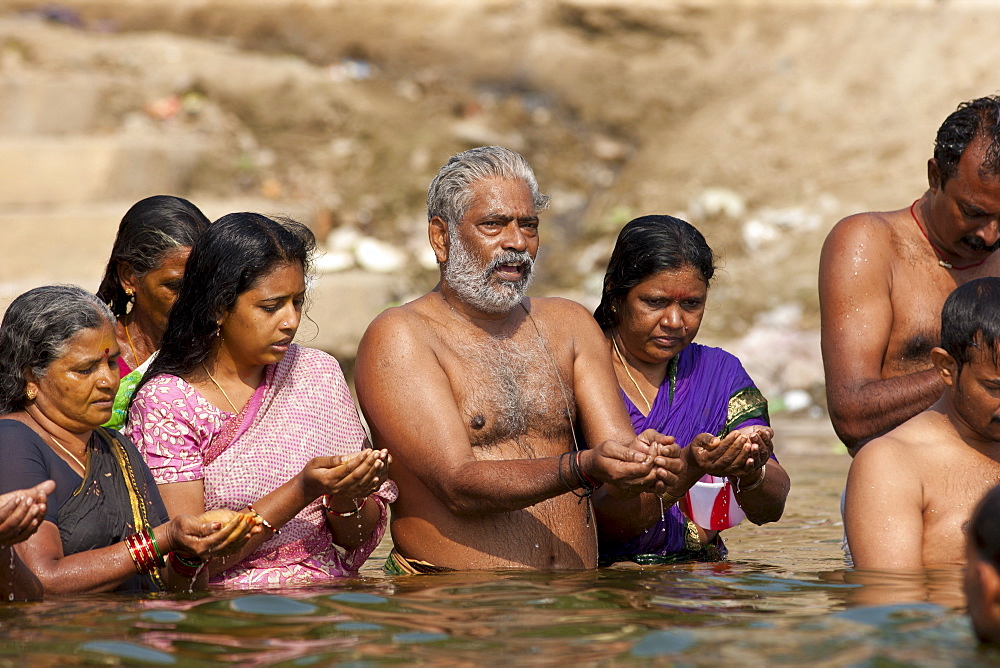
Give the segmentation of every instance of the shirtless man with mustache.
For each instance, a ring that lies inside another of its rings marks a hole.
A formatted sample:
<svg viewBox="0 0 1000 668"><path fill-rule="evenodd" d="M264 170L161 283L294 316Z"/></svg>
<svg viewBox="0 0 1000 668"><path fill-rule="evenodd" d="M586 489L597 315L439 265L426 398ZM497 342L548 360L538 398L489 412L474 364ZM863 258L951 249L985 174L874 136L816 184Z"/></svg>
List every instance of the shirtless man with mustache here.
<svg viewBox="0 0 1000 668"><path fill-rule="evenodd" d="M433 291L405 305L385 311L369 327L359 347L355 377L358 396L377 448L387 448L394 459L392 476L399 488L399 500L393 504L391 529L394 548L385 569L393 573L499 569L577 569L597 566L597 542L589 495L600 484L617 494L668 493L684 467L673 439L649 430L636 438L619 396L610 357L598 325L582 306L560 298L525 298L538 246L539 211L548 204L528 163L518 154L502 147L483 147L453 156L433 180L428 193L429 239L440 266L441 281Z"/></svg>
<svg viewBox="0 0 1000 668"><path fill-rule="evenodd" d="M840 221L827 236L821 256L819 276L822 346L830 417L837 433L853 455L870 439L884 434L930 406L940 397L946 385L933 367L929 351L940 343L939 314L947 296L959 285L980 277L1000 275L1000 178L1000 97L990 96L963 103L943 123L937 133L933 158L927 162L929 189L910 206L895 211L857 214Z"/></svg>

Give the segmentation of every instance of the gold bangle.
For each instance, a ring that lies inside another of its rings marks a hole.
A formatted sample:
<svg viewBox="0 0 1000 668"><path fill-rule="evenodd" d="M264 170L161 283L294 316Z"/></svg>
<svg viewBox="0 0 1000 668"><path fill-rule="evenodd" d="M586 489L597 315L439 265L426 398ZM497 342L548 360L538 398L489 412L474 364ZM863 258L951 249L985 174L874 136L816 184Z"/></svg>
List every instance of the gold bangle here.
<svg viewBox="0 0 1000 668"><path fill-rule="evenodd" d="M676 497L666 492L658 496L663 501L667 503L668 507L673 505L679 502L684 496Z"/></svg>
<svg viewBox="0 0 1000 668"><path fill-rule="evenodd" d="M254 509L252 505L248 504L247 507L260 521L263 526L268 529L271 530L274 535L280 535L280 530L275 527Z"/></svg>
<svg viewBox="0 0 1000 668"><path fill-rule="evenodd" d="M763 484L766 474L766 463L760 469L761 474L757 481L746 487L742 487L740 483L740 478L737 477L736 486L736 492L749 492L759 487Z"/></svg>

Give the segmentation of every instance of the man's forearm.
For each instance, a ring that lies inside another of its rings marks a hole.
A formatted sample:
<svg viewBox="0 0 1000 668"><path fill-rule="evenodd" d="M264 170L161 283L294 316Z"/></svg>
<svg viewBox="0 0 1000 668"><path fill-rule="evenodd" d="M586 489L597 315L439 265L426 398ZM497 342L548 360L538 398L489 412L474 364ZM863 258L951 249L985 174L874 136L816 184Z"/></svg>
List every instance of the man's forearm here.
<svg viewBox="0 0 1000 668"><path fill-rule="evenodd" d="M571 469L568 461L572 454L559 457L494 461L484 460L467 463L451 474L447 480L438 480L429 485L440 499L455 515L468 517L515 511L528 507L545 500L582 488L581 482Z"/></svg>
<svg viewBox="0 0 1000 668"><path fill-rule="evenodd" d="M831 421L837 434L853 454L868 441L889 431L930 406L939 398L945 386L936 370L930 369L920 372L883 380L871 381L861 386L828 394Z"/></svg>

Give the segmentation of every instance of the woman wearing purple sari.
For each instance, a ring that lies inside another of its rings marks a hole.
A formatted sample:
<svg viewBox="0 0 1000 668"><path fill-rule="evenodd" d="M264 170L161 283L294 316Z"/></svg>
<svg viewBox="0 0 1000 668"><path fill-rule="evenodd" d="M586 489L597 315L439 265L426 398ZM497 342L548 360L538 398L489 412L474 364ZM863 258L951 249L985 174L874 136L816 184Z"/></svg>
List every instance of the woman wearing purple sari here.
<svg viewBox="0 0 1000 668"><path fill-rule="evenodd" d="M680 486L661 499L648 492L626 501L604 495L596 498L601 564L620 562L656 563L691 558L716 559L726 556L719 532L747 518L759 525L781 517L789 487L789 478L773 456L767 404L736 357L720 349L693 343L704 314L709 284L715 270L713 253L700 233L688 223L668 216L645 216L629 222L620 233L605 276L602 301L594 315L607 338L622 397L637 433L652 428L681 443L685 469Z"/></svg>
<svg viewBox="0 0 1000 668"><path fill-rule="evenodd" d="M181 291L171 313L159 353L134 396L127 429L148 462L169 513L218 508L243 509L260 517L266 530L235 558L209 562L210 583L232 587L252 587L316 581L355 574L384 534L388 503L395 499L395 487L387 478L389 458L386 452L370 450L339 364L330 355L293 344L305 299L305 277L315 240L308 228L291 221L278 222L254 213L229 214L212 224L192 250Z"/></svg>

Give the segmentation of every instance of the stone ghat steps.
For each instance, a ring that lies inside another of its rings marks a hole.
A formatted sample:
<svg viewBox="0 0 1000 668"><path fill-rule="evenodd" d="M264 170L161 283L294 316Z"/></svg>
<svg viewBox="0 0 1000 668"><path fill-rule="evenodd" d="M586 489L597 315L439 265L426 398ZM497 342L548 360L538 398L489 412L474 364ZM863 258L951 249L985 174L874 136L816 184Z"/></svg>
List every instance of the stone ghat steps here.
<svg viewBox="0 0 1000 668"><path fill-rule="evenodd" d="M134 201L130 199L54 206L5 206L0 217L0 312L4 311L14 297L36 286L55 283L74 283L91 290L97 290L121 217ZM411 290L402 277L359 271L347 271L338 273L318 275L310 288L309 318L302 322L298 339L300 343L325 350L344 360L352 360L356 353L357 342L370 322L386 304L398 301ZM273 201L261 199L216 200L191 197L193 201L213 220L227 213L238 211L251 211L305 220L306 210L286 206L280 209ZM142 195L155 194L164 191L154 190Z"/></svg>
<svg viewBox="0 0 1000 668"><path fill-rule="evenodd" d="M115 133L106 135L0 135L0 204L5 208L12 206L70 204L140 199L151 193L187 191L203 150L203 144L193 135L138 136L127 133Z"/></svg>
<svg viewBox="0 0 1000 668"><path fill-rule="evenodd" d="M102 131L108 128L108 108L124 109L124 101L129 98L138 98L138 93L130 88L134 78L118 76L98 71L89 71L85 73L67 71L51 72L40 69L40 65L21 64L4 67L0 82L0 135L33 135L40 134L67 135ZM129 106L135 106L135 100Z"/></svg>

